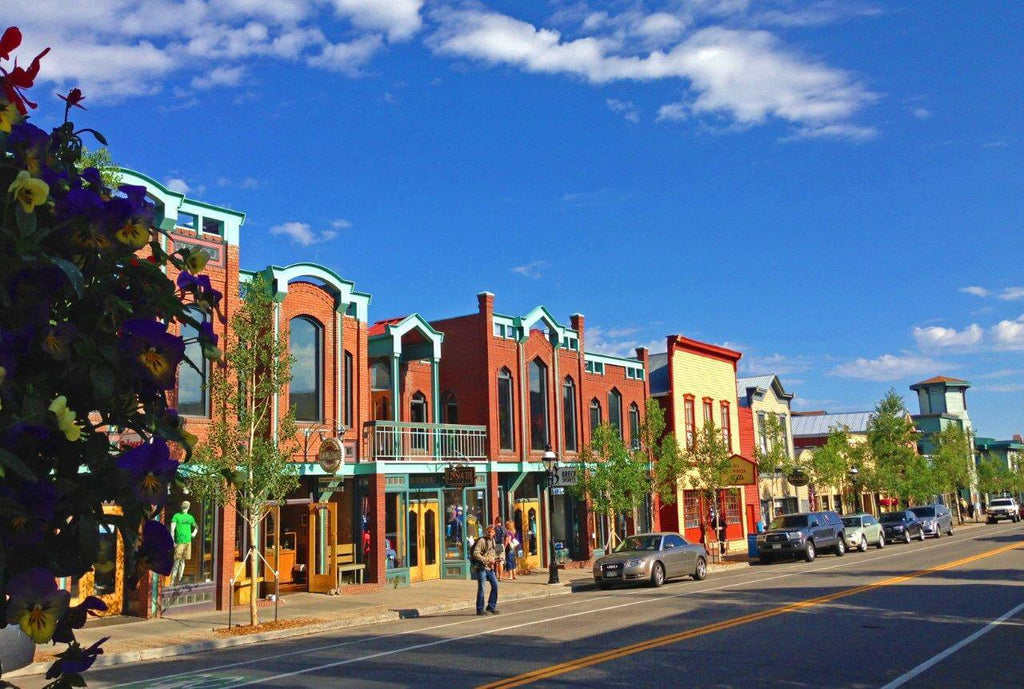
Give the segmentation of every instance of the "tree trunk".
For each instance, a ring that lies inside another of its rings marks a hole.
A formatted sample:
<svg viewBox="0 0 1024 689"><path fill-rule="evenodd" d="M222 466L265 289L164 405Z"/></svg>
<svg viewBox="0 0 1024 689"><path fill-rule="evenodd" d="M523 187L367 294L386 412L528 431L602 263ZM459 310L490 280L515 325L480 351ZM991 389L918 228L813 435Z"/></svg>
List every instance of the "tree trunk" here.
<svg viewBox="0 0 1024 689"><path fill-rule="evenodd" d="M248 525L249 529L250 555L249 567L250 585L249 607L250 609L250 622L251 626L255 626L259 624L259 615L257 606L258 596L258 558L257 549L258 519L251 518Z"/></svg>

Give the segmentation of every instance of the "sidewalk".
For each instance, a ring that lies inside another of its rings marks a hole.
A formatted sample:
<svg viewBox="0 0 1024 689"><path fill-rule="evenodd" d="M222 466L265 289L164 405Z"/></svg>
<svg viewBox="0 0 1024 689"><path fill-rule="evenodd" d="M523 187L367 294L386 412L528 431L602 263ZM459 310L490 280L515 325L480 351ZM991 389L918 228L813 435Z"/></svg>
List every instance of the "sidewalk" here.
<svg viewBox="0 0 1024 689"><path fill-rule="evenodd" d="M322 594L296 593L282 596L275 625L273 605L259 608L262 631L250 633L246 628L249 612L247 606L237 606L232 612L233 631L228 631L228 611L175 614L172 610L160 618L146 620L124 616L93 619L76 635L82 646L88 646L106 635L110 637L93 667L102 667L189 654L335 630L440 614L455 611L472 611L475 606L475 583L468 580L435 580L397 589L354 595L327 596ZM500 599L502 603L559 596L594 587L590 569L560 569L560 585L547 585L548 573L539 571L521 577L515 582L500 582ZM62 650L62 646L42 646L36 651L36 663L4 675L11 678L44 673L52 663L53 654ZM709 573L748 565L746 555L728 557L725 563L709 565Z"/></svg>

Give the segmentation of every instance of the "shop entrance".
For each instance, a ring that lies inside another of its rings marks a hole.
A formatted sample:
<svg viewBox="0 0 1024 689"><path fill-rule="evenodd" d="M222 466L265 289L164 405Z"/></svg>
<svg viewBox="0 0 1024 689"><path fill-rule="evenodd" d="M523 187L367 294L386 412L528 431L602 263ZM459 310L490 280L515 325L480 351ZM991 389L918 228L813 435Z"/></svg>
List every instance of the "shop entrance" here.
<svg viewBox="0 0 1024 689"><path fill-rule="evenodd" d="M514 522L517 532L521 534L522 548L522 555L518 564L521 571L528 572L533 569L541 567L539 545L539 532L538 528L540 511L540 500L523 498L515 500Z"/></svg>
<svg viewBox="0 0 1024 689"><path fill-rule="evenodd" d="M409 539L409 550L408 563L411 583L440 578L440 516L439 501L436 494L423 495L411 494L407 510L407 531Z"/></svg>
<svg viewBox="0 0 1024 689"><path fill-rule="evenodd" d="M337 587L337 537L336 533L337 523L337 504L333 502L315 503L309 505L308 532L308 591L316 593L326 593Z"/></svg>

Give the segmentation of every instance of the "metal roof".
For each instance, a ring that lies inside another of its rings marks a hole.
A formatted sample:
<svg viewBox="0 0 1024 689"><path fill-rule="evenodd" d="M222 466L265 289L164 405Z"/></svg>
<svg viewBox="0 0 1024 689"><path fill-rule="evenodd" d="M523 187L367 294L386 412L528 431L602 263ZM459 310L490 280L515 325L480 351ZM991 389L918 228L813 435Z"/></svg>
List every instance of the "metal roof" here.
<svg viewBox="0 0 1024 689"><path fill-rule="evenodd" d="M863 434L867 432L869 422L874 413L870 411L817 415L809 416L793 416L791 420L793 438L804 437L827 436L831 430L846 427L850 433Z"/></svg>
<svg viewBox="0 0 1024 689"><path fill-rule="evenodd" d="M670 384L668 377L668 353L650 354L648 361L648 371L650 391L651 396L669 392Z"/></svg>

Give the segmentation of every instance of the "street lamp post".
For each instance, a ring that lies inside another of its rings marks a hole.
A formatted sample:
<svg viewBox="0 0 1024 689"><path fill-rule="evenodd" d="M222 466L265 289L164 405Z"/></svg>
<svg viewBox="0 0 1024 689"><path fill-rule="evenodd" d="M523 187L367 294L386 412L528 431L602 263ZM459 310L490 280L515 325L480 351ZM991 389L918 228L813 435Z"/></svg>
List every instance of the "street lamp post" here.
<svg viewBox="0 0 1024 689"><path fill-rule="evenodd" d="M859 503L857 480L859 475L859 469L856 467L850 467L849 472L853 489L854 504L855 510L859 513L863 511Z"/></svg>
<svg viewBox="0 0 1024 689"><path fill-rule="evenodd" d="M560 584L556 558L556 553L553 529L554 507L554 498L553 489L555 482L558 457L549 444L542 456L542 461L547 472L549 495L549 502L548 523L550 547L549 564L549 579L548 584Z"/></svg>

